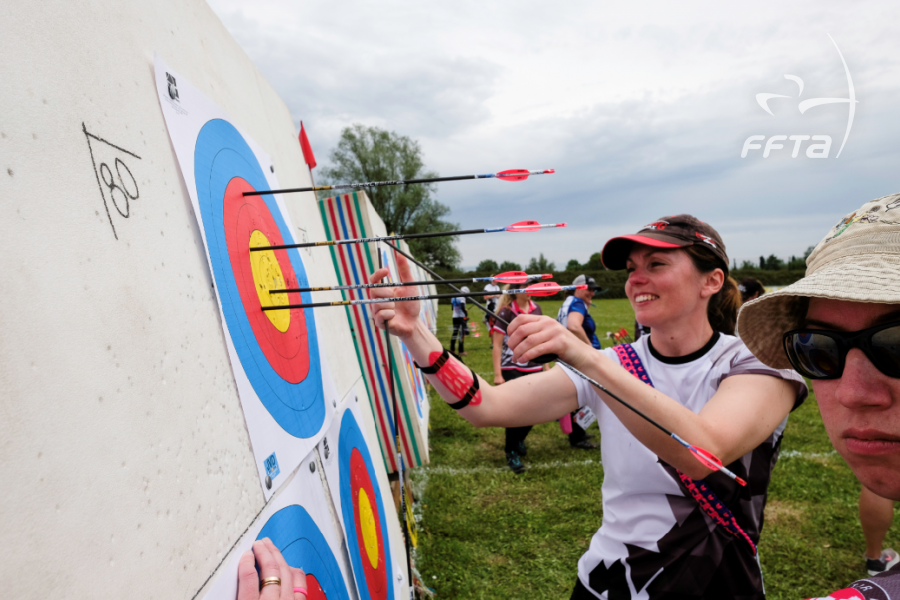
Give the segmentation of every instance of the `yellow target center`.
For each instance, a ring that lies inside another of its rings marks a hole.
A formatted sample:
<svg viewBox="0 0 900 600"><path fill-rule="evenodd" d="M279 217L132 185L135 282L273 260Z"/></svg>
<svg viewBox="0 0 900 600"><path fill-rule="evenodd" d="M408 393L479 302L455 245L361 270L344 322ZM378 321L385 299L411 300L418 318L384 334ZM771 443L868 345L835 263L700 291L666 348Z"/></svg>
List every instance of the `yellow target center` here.
<svg viewBox="0 0 900 600"><path fill-rule="evenodd" d="M288 294L270 294L269 290L286 288L285 280L280 266L274 252L270 249L256 252L249 252L252 274L259 300L262 307L287 305L289 301ZM290 310L274 310L265 312L267 317L275 328L283 333L288 330L290 323ZM272 245L264 234L258 230L253 230L249 240L249 248L264 247Z"/></svg>
<svg viewBox="0 0 900 600"><path fill-rule="evenodd" d="M376 527L375 520L372 507L367 495L363 489L359 489L359 514L363 541L367 556L373 569L377 568L379 560Z"/></svg>

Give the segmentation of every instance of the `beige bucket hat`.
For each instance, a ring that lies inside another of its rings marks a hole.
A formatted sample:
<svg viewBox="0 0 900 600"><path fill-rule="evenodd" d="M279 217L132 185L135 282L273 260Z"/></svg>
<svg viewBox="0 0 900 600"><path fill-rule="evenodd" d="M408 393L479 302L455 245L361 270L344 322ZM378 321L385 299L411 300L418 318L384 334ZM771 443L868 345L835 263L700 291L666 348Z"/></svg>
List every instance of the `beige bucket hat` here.
<svg viewBox="0 0 900 600"><path fill-rule="evenodd" d="M842 219L815 248L808 258L806 276L798 282L749 302L740 309L737 322L737 331L746 346L760 361L773 368L786 369L791 367L782 345L783 333L801 327L805 317L809 298L816 297L871 303L900 304L900 194L894 194L868 202Z"/></svg>

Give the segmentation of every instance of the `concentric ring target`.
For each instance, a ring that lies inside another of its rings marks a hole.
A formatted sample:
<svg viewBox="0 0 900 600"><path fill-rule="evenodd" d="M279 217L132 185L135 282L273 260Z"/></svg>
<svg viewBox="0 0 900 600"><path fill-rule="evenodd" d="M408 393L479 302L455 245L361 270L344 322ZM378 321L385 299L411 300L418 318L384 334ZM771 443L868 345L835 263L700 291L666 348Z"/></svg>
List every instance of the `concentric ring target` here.
<svg viewBox="0 0 900 600"><path fill-rule="evenodd" d="M382 498L374 474L373 464L361 431L352 413L348 410L344 414L339 436L340 496L349 552L361 600L387 600L394 598L389 537Z"/></svg>
<svg viewBox="0 0 900 600"><path fill-rule="evenodd" d="M269 295L268 290L283 287L305 287L309 285L298 250L286 250L250 252L251 247L291 244L294 240L272 196L242 196L245 191L270 189L254 153L237 130L228 122L216 118L206 123L198 135L195 150L195 182L214 279L218 290L227 329L241 364L255 392L267 410L283 429L295 437L308 438L320 431L326 411L314 313L299 309L284 311L262 311L263 305L311 302L311 294Z"/></svg>
<svg viewBox="0 0 900 600"><path fill-rule="evenodd" d="M308 600L349 600L349 594L338 564L325 538L307 511L299 505L290 505L275 513L267 522L258 535L257 539L269 538L280 551L288 564L293 567L303 569L307 576Z"/></svg>

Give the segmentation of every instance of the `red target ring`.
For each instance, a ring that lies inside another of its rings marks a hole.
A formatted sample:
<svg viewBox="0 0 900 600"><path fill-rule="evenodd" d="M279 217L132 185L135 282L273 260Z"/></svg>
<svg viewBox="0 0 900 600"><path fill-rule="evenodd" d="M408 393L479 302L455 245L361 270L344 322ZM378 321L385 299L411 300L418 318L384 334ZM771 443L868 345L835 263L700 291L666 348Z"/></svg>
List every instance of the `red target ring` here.
<svg viewBox="0 0 900 600"><path fill-rule="evenodd" d="M256 339L266 359L277 374L291 384L301 383L309 373L310 363L308 352L307 327L304 311L300 309L285 311L263 311L260 297L268 292L265 288L274 289L271 279L263 282L258 271L255 277L249 248L253 237L254 245L284 245L280 231L261 196L242 196L245 191L256 191L248 182L238 176L228 182L224 198L223 217L227 249L242 304ZM257 264L266 260L271 272L280 274L286 287L298 287L297 279L286 249L253 253ZM279 304L302 303L299 293L285 294L274 300ZM260 239L268 243L259 243ZM284 330L278 329L284 324Z"/></svg>
<svg viewBox="0 0 900 600"><path fill-rule="evenodd" d="M384 542L375 493L364 459L357 448L353 448L350 461L350 486L353 502L356 537L369 595L372 600L386 600L388 592Z"/></svg>
<svg viewBox="0 0 900 600"><path fill-rule="evenodd" d="M307 600L327 600L327 597L325 593L315 576L310 574L306 574L307 592Z"/></svg>

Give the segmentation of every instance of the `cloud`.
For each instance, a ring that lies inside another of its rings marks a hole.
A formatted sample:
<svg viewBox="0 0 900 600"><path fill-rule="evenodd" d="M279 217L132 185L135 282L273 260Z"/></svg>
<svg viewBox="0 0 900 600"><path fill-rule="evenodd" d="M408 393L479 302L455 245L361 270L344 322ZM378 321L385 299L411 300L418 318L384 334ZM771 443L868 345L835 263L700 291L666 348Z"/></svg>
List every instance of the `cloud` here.
<svg viewBox="0 0 900 600"><path fill-rule="evenodd" d="M613 6L574 1L550 10L538 2L486 5L465 0L451 4L385 2L379 3L314 1L300 5L279 0L256 0L252 12L236 0L209 0L212 7L298 119L303 119L321 163L345 126L357 122L389 129L421 141L428 168L449 175L517 168L556 168L558 173L515 184L496 181L447 183L439 187L438 199L452 208L451 218L466 227L500 225L526 218L571 222L570 229L523 235L468 236L459 241L466 266L488 257L524 263L539 252L562 265L571 257L584 261L611 236L629 232L662 215L688 211L720 228L732 257L757 261L759 254L796 255L819 240L836 219L869 199L900 189L895 177L900 129L895 35L900 15L890 2L830 2L766 3L743 6L700 3L691 12L670 3ZM789 146L763 160L760 151L741 160L741 148L748 135L828 134L833 138L833 158L846 128L847 104L817 107L802 115L796 110L798 86L783 75L793 74L804 80L803 98L847 96L847 83L840 60L826 32L838 42L853 78L859 101L852 131L840 159L791 158ZM791 96L770 101L774 117L760 109L754 96L761 91Z"/></svg>

